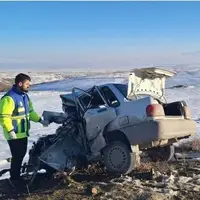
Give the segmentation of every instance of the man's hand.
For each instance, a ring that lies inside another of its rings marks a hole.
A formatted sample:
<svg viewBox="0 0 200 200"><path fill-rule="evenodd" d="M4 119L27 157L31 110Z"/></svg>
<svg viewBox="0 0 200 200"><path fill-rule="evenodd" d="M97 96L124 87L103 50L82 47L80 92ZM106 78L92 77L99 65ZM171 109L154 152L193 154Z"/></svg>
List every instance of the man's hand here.
<svg viewBox="0 0 200 200"><path fill-rule="evenodd" d="M48 127L49 123L49 121L41 119L40 122L44 127Z"/></svg>
<svg viewBox="0 0 200 200"><path fill-rule="evenodd" d="M17 139L16 133L14 131L10 131L12 132L9 132L9 138L12 139Z"/></svg>

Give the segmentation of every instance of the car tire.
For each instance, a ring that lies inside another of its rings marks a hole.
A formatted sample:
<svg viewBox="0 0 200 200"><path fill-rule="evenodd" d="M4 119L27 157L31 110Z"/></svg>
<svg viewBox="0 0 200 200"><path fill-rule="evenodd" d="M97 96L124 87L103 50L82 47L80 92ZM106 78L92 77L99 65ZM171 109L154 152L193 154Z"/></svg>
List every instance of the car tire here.
<svg viewBox="0 0 200 200"><path fill-rule="evenodd" d="M128 146L122 142L118 141L113 141L107 145L103 152L104 160L104 164L109 172L119 173L122 174L126 174L130 173L133 169L134 165L134 158L133 154Z"/></svg>

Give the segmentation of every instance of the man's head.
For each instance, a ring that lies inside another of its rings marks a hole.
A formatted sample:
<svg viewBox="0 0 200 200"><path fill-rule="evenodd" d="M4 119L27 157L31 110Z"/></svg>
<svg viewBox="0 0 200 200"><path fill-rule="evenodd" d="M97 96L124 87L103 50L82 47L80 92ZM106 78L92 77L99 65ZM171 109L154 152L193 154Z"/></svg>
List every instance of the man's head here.
<svg viewBox="0 0 200 200"><path fill-rule="evenodd" d="M20 90L24 92L28 92L28 91L30 87L31 78L27 75L22 73L18 74L15 78L15 84Z"/></svg>

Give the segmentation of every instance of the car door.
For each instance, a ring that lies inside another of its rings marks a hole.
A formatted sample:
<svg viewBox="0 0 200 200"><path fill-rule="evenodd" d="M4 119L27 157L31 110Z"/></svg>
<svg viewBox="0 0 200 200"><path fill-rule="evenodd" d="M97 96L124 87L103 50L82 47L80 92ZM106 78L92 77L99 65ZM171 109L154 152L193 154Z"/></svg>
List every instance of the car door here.
<svg viewBox="0 0 200 200"><path fill-rule="evenodd" d="M116 112L114 108L107 105L105 103L100 94L100 91L97 91L97 93L93 94L93 99L92 99L90 108L86 110L84 114L84 118L86 125L86 133L87 139L89 143L91 151L93 152L97 152L101 149L106 145L103 135L103 131L107 124L114 120L117 117Z"/></svg>

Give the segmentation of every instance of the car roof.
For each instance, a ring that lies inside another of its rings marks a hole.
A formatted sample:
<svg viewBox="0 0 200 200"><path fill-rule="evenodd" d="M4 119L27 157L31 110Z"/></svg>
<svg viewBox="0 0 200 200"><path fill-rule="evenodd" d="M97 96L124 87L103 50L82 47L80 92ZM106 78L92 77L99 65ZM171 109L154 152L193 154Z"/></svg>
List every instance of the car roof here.
<svg viewBox="0 0 200 200"><path fill-rule="evenodd" d="M63 98L67 99L72 100L74 101L74 97L72 93L72 92L65 94L61 94L60 97ZM107 84L96 85L101 88L102 87L106 86L121 85L126 85L128 84L118 83L105 83ZM75 92L76 95L80 95L82 93L80 92ZM91 87L89 88L88 88L84 91L87 91L93 88Z"/></svg>

